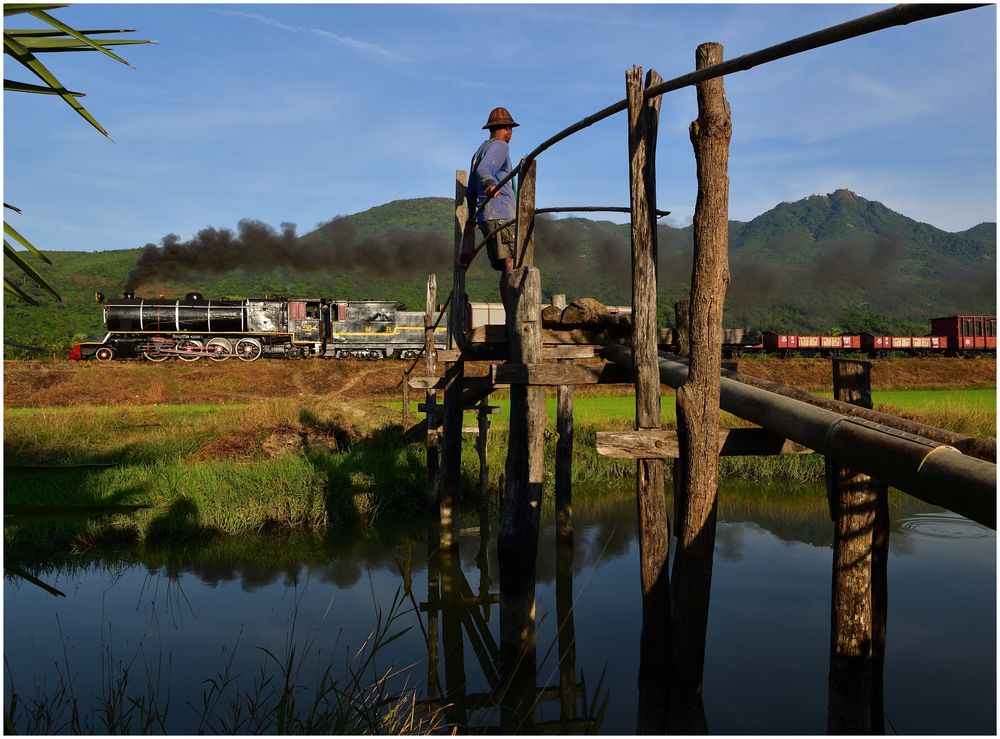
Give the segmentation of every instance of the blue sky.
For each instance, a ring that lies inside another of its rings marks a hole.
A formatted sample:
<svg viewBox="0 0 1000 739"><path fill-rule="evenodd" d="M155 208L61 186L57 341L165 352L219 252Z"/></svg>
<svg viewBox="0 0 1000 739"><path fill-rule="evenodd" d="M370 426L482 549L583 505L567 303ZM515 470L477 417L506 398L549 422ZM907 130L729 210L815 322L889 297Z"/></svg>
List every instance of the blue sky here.
<svg viewBox="0 0 1000 739"><path fill-rule="evenodd" d="M186 239L205 226L233 228L240 219L296 223L300 234L327 220L401 198L452 195L454 170L466 168L490 108L503 104L521 124L510 145L515 160L564 127L624 97L624 73L632 64L655 69L667 80L692 70L697 43L718 40L731 58L888 7L883 5L462 5L77 4L54 14L77 28L136 27L136 36L160 42L121 51L134 70L96 54L45 55L44 60L67 87L88 93L83 102L115 139L109 142L55 97L4 93L4 200L23 208L9 220L44 250L96 250L138 247L174 232ZM747 221L781 202L847 188L925 223L956 232L996 218L996 8L991 6L892 29L729 76L725 83L734 125L730 158L730 218ZM538 158L537 205L628 205L625 120L621 113L561 143ZM658 199L673 225L689 224L696 196L694 160L686 128L697 112L691 88L667 95L662 106L658 151ZM5 76L30 81L5 59Z"/></svg>

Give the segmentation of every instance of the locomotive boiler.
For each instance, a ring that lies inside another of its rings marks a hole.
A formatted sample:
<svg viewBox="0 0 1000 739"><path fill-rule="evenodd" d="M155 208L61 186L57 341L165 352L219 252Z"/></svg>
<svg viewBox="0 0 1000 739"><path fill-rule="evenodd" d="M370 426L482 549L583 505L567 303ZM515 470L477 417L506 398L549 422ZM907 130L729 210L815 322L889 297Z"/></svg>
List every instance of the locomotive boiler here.
<svg viewBox="0 0 1000 739"><path fill-rule="evenodd" d="M283 297L206 300L200 293L192 292L179 300L141 298L129 293L104 303L104 321L107 332L103 338L74 345L68 358L108 361L118 358L141 358L156 362L174 358L192 362L206 357L219 362L234 357L249 362L263 357L398 358L417 357L424 345L424 312L407 311L403 305L392 301L369 300L343 301L324 298ZM440 324L435 330L435 343L443 348L446 342L446 327Z"/></svg>

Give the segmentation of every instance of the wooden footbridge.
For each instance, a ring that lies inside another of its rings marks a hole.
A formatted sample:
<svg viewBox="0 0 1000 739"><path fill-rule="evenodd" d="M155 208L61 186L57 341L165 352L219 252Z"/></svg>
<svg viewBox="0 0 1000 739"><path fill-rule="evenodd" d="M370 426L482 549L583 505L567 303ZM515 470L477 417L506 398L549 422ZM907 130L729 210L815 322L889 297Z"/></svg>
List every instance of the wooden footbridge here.
<svg viewBox="0 0 1000 739"><path fill-rule="evenodd" d="M424 373L404 377L404 414L408 408L407 388L425 391L428 496L439 512L438 548L443 557L457 556L461 443L464 430L476 432L484 500L490 480L486 457L493 391L510 389L510 423L498 535L500 646L484 664L506 688L490 696L507 710L505 728L521 725L546 689L535 685L535 572L544 468L545 395L551 387L558 393L555 493L558 538L572 539L573 388L578 385L608 383L634 385L636 408L634 431L598 434L598 452L636 460L636 506L639 526L642 612L637 717L638 733L698 733L706 730L701 692L716 523L718 456L820 452L826 456L828 494L834 529L828 728L834 733L883 733L881 674L885 638L888 486L996 528L996 440L971 438L871 410L869 363L834 359L835 400L823 400L802 391L746 376L721 363L722 313L728 277L728 153L731 123L723 76L864 34L978 6L917 5L896 7L724 62L721 45L707 42L696 49L696 71L668 81L635 67L625 73L626 98L566 128L526 155L508 179L518 176L515 270L508 276L505 342L471 341L466 331L465 268L458 264L468 212L465 205L466 171L455 173L455 264L448 316L450 349L435 352L432 336L437 304L436 280L428 279ZM542 328L540 275L534 264L535 185L538 155L565 138L621 111L627 114L632 252L632 310L630 339L620 343L565 344ZM698 175L691 296L678 310L684 356L663 356L657 349L656 143L660 101L665 93L696 85L699 117L689 127ZM675 553L668 567L669 521L664 492L664 463L673 462ZM676 388L677 431L660 428L661 386ZM720 408L758 427L727 431L719 428ZM467 377L466 361L495 360L488 376ZM475 428L463 426L466 412L478 414ZM429 614L440 607L440 589L427 606ZM512 710L522 723L509 721Z"/></svg>

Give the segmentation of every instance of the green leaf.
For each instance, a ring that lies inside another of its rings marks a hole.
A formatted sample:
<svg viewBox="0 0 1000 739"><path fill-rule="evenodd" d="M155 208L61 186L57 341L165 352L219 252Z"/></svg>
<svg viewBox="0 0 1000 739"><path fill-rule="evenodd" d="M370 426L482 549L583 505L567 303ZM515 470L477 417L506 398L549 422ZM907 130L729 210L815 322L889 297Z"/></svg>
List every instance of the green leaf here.
<svg viewBox="0 0 1000 739"><path fill-rule="evenodd" d="M55 37L63 35L61 31L45 29L5 29L4 32L15 36L19 38L26 37ZM95 29L91 30L79 30L79 33L86 35L135 32L136 29Z"/></svg>
<svg viewBox="0 0 1000 739"><path fill-rule="evenodd" d="M129 63L94 40L87 37L40 9L30 11L30 14L60 30L76 39L80 42L97 50L117 61L131 67Z"/></svg>
<svg viewBox="0 0 1000 739"><path fill-rule="evenodd" d="M26 48L37 53L94 51L91 45L83 44L73 39L59 38L43 38L16 36L17 40ZM117 46L143 44L151 43L147 40L131 39L93 39L93 41L101 46Z"/></svg>
<svg viewBox="0 0 1000 739"><path fill-rule="evenodd" d="M14 39L9 37L5 34L4 39L5 51L37 75L44 82L57 91L62 98L86 120L104 135L110 138L108 133L58 80L50 71L21 44Z"/></svg>
<svg viewBox="0 0 1000 739"><path fill-rule="evenodd" d="M10 3L4 5L4 17L22 13L27 13L36 10L51 10L65 7L69 7L69 4L51 4L29 3Z"/></svg>
<svg viewBox="0 0 1000 739"><path fill-rule="evenodd" d="M14 285L4 277L4 291L13 295L24 302L37 306L40 304L37 301L24 292L19 288Z"/></svg>
<svg viewBox="0 0 1000 739"><path fill-rule="evenodd" d="M24 237L12 226L5 221L4 224L4 232L20 243L46 263L52 265L51 261Z"/></svg>
<svg viewBox="0 0 1000 739"><path fill-rule="evenodd" d="M23 259L20 255L8 242L4 241L4 254L14 262L18 267L41 287L61 302L61 297L37 271L27 262Z"/></svg>
<svg viewBox="0 0 1000 739"><path fill-rule="evenodd" d="M14 211L18 213L22 213L21 209L11 204L4 202L3 207Z"/></svg>
<svg viewBox="0 0 1000 739"><path fill-rule="evenodd" d="M49 87L37 85L4 79L4 91L10 91L43 94L57 95L61 93ZM77 97L84 97L84 93L72 91L65 91L70 95Z"/></svg>

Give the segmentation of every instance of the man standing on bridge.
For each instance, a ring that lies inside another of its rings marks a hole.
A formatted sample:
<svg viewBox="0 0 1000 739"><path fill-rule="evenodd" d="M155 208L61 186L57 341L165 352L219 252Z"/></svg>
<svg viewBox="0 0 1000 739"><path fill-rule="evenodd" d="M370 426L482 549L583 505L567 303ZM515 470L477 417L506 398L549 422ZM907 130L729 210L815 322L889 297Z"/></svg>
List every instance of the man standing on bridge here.
<svg viewBox="0 0 1000 739"><path fill-rule="evenodd" d="M501 187L497 186L512 170L508 144L512 137L512 128L518 126L504 107L498 107L492 110L483 128L489 130L490 136L478 149L472 159L466 196L470 220L466 223L463 249L459 258L461 264L468 266L475 252L471 251L476 223L487 241L486 246L491 266L502 273L500 280L500 295L506 309L506 277L514 269L515 249L514 224L503 226L515 218L516 208L512 183L508 182ZM471 217L478 211L474 221Z"/></svg>

